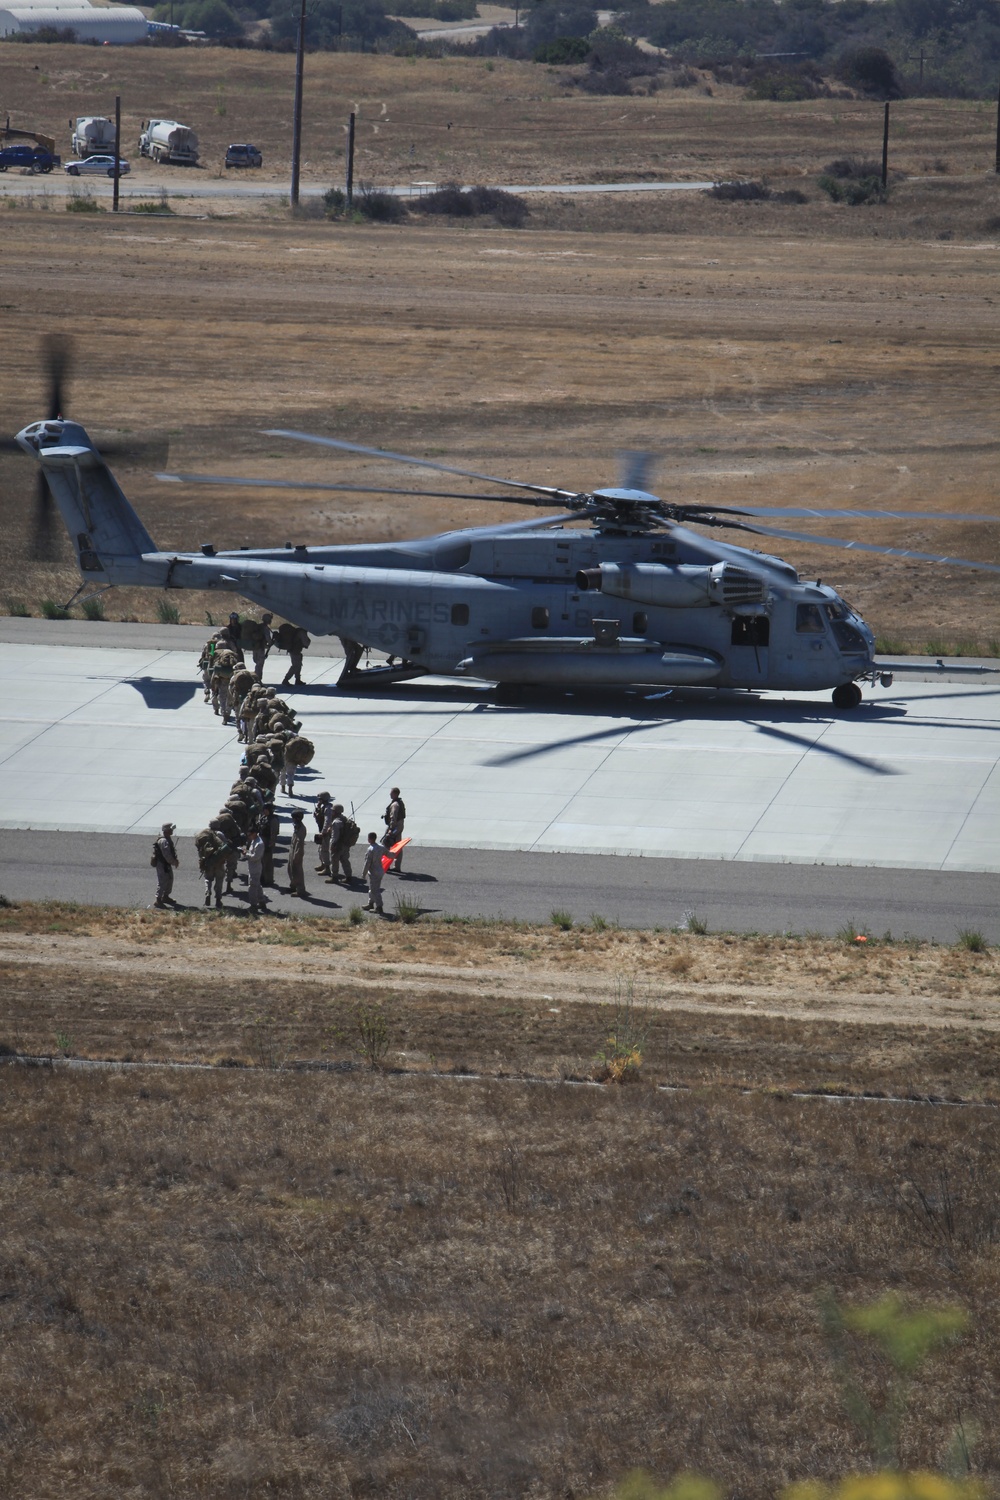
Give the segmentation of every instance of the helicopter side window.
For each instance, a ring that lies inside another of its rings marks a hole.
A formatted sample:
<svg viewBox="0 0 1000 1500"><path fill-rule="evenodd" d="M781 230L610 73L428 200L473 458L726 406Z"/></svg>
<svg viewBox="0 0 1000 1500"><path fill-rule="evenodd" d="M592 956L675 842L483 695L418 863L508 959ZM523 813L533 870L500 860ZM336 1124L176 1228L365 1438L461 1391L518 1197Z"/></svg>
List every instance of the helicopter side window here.
<svg viewBox="0 0 1000 1500"><path fill-rule="evenodd" d="M542 606L537 606L532 609L531 616L531 624L533 629L547 629L549 625L549 608Z"/></svg>
<svg viewBox="0 0 1000 1500"><path fill-rule="evenodd" d="M825 626L819 606L814 604L799 604L796 609L796 629L797 633L825 634Z"/></svg>
<svg viewBox="0 0 1000 1500"><path fill-rule="evenodd" d="M648 627L648 617L646 612L642 611L638 611L633 614L632 627L632 631L634 635L639 636L645 635Z"/></svg>
<svg viewBox="0 0 1000 1500"><path fill-rule="evenodd" d="M456 603L451 606L451 614L450 616L452 625L464 626L469 623L470 612L468 604L462 603Z"/></svg>
<svg viewBox="0 0 1000 1500"><path fill-rule="evenodd" d="M839 601L825 605L826 612L831 622L835 622L839 620L846 620L848 616L848 611L844 604Z"/></svg>

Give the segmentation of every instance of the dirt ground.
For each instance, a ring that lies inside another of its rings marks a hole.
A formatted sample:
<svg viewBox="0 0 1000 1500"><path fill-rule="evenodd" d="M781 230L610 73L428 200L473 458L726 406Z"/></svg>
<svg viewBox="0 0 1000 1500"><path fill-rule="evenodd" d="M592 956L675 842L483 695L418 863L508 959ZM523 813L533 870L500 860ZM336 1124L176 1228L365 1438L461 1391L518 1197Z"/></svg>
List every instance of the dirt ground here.
<svg viewBox="0 0 1000 1500"><path fill-rule="evenodd" d="M425 1072L453 1071L548 1078L591 1078L608 1032L625 1023L643 1032L644 1078L690 1088L709 1083L772 1089L825 1089L1000 1101L1000 957L994 952L864 936L866 941L636 932L596 925L568 930L506 923L425 921L356 927L330 919L248 921L211 915L102 911L48 904L0 911L0 972L3 978L0 1042L19 1051L47 1055L62 1035L75 1056L259 1064L264 1041L270 1057L307 1063L349 1061L356 1056L352 1017L357 1003L387 1006L393 1018L389 1065Z"/></svg>

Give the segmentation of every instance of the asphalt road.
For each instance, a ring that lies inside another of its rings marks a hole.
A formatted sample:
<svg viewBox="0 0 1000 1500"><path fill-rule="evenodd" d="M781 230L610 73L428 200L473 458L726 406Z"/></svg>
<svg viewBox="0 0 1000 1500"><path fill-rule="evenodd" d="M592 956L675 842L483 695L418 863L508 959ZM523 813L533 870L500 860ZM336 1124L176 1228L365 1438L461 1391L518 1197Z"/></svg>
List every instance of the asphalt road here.
<svg viewBox="0 0 1000 1500"><path fill-rule="evenodd" d="M547 922L553 910L565 910L583 924L595 913L623 926L668 928L683 925L689 912L706 920L712 931L818 933L833 935L851 922L878 935L886 933L952 942L961 928L979 929L990 942L1000 942L999 877L983 874L722 861L649 859L420 848L417 828L402 878L386 877L385 911L393 913L398 892L428 912ZM147 906L155 893L155 876L149 865L151 841L145 836L4 830L0 832L0 893L12 900L72 900L88 905ZM303 902L269 891L274 909L334 916L367 899L361 892L328 885L309 869L310 901ZM200 906L204 896L192 840L180 839L175 898L184 905ZM246 910L244 896L224 898L231 911ZM284 882L283 858L277 876Z"/></svg>

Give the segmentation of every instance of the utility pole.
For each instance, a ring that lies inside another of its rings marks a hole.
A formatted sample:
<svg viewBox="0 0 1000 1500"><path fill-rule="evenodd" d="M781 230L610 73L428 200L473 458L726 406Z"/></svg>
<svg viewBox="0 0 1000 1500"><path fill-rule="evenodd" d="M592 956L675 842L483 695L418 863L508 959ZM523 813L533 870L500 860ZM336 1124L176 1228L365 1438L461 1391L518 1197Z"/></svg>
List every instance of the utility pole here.
<svg viewBox="0 0 1000 1500"><path fill-rule="evenodd" d="M291 174L290 203L293 209L298 208L299 200L303 89L304 52L306 7L306 0L301 0L297 42L293 118L292 170Z"/></svg>
<svg viewBox="0 0 1000 1500"><path fill-rule="evenodd" d="M884 106L884 119L882 161L882 183L883 189L887 188L888 168L888 152L889 134L890 104L887 99Z"/></svg>
<svg viewBox="0 0 1000 1500"><path fill-rule="evenodd" d="M121 121L120 96L116 96L115 105L115 153L113 179L113 212L117 213L119 209L120 169Z"/></svg>
<svg viewBox="0 0 1000 1500"><path fill-rule="evenodd" d="M348 121L348 212L354 205L354 127L355 115L353 109Z"/></svg>

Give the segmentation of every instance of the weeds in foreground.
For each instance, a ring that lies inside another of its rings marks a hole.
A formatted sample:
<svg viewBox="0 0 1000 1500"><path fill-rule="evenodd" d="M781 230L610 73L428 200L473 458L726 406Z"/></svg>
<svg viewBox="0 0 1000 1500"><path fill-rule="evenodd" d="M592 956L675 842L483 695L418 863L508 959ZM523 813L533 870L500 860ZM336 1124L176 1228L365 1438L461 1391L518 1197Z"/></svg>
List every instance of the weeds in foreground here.
<svg viewBox="0 0 1000 1500"><path fill-rule="evenodd" d="M25 618L30 617L30 611L24 601L12 598L7 601L7 614L12 617Z"/></svg>
<svg viewBox="0 0 1000 1500"><path fill-rule="evenodd" d="M359 906L355 905L350 908L348 915L348 922L354 926L360 926L364 924L365 919L363 909Z"/></svg>
<svg viewBox="0 0 1000 1500"><path fill-rule="evenodd" d="M391 1042L389 1020L385 1006L380 1003L359 1002L355 1007L353 1013L354 1036L353 1041L354 1048L373 1071L382 1067Z"/></svg>
<svg viewBox="0 0 1000 1500"><path fill-rule="evenodd" d="M652 1019L649 1009L641 1003L641 996L637 991L636 975L616 975L613 1020L602 1051L597 1055L595 1076L600 1081L623 1084L638 1078Z"/></svg>
<svg viewBox="0 0 1000 1500"><path fill-rule="evenodd" d="M73 1039L68 1033L61 1031L56 1033L55 1040L56 1049L64 1056L69 1056L73 1049Z"/></svg>
<svg viewBox="0 0 1000 1500"><path fill-rule="evenodd" d="M256 1066L260 1068L273 1071L281 1068L287 1060L289 1050L280 1043L278 1024L274 1016L266 1013L254 1013L244 1024L244 1033Z"/></svg>
<svg viewBox="0 0 1000 1500"><path fill-rule="evenodd" d="M561 909L556 909L551 912L551 921L560 931L568 931L572 928L574 920L572 914L565 910Z"/></svg>
<svg viewBox="0 0 1000 1500"><path fill-rule="evenodd" d="M168 600L160 598L157 602L157 617L160 624L178 624L180 620L180 615L178 607Z"/></svg>
<svg viewBox="0 0 1000 1500"><path fill-rule="evenodd" d="M703 936L708 934L709 928L708 920L692 912L686 912L684 918L682 929L694 935Z"/></svg>
<svg viewBox="0 0 1000 1500"><path fill-rule="evenodd" d="M984 953L987 949L988 945L982 933L978 929L965 928L958 931L958 946L970 952L977 953Z"/></svg>
<svg viewBox="0 0 1000 1500"><path fill-rule="evenodd" d="M42 614L46 619L53 620L60 620L64 621L70 618L69 610L50 598L46 598L41 603Z"/></svg>
<svg viewBox="0 0 1000 1500"><path fill-rule="evenodd" d="M414 900L397 891L394 895L394 908L398 920L404 924L411 925L418 920L422 912L422 908L419 902Z"/></svg>
<svg viewBox="0 0 1000 1500"><path fill-rule="evenodd" d="M83 600L81 607L85 619L92 621L102 621L106 618L105 614L103 600L99 597Z"/></svg>

